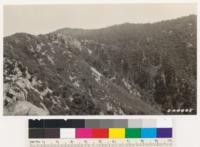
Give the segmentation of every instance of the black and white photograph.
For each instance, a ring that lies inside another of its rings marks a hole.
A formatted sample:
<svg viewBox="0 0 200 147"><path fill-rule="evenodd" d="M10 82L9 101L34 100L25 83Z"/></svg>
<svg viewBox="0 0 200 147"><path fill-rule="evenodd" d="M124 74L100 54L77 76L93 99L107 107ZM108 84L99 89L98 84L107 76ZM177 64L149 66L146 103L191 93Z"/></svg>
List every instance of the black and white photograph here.
<svg viewBox="0 0 200 147"><path fill-rule="evenodd" d="M4 5L3 12L3 114L7 116L36 115L42 116L47 115L162 115L196 115L197 111L197 5L193 3L136 3L134 4L86 4L20 5Z"/></svg>

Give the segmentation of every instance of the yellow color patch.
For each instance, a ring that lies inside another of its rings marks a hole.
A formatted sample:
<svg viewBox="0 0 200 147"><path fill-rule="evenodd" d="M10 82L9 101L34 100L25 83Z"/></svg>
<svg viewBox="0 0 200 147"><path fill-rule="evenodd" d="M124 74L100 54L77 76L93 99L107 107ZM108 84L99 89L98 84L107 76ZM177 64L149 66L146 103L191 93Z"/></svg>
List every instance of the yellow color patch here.
<svg viewBox="0 0 200 147"><path fill-rule="evenodd" d="M123 128L109 128L109 138L125 138L125 129Z"/></svg>

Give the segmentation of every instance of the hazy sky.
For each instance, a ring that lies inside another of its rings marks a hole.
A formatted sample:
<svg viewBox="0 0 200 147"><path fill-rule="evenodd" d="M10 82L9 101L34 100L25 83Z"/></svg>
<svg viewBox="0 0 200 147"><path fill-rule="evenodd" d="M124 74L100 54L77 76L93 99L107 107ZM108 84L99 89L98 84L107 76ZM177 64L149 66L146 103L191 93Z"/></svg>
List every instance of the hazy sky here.
<svg viewBox="0 0 200 147"><path fill-rule="evenodd" d="M51 32L61 28L67 27L74 28L80 28L91 29L104 27L108 26L127 22L132 23L143 23L152 22L185 16L192 14L196 14L197 9L195 4L109 4L105 5L99 4L100 5L94 5L10 5L4 6L4 35L6 36L18 32L25 32L33 34L41 34Z"/></svg>

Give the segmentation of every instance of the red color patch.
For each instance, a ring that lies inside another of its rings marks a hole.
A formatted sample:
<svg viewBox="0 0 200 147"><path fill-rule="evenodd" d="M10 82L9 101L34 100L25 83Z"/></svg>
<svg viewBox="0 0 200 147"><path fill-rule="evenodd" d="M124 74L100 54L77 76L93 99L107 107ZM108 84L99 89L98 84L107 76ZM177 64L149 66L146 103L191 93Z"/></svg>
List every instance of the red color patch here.
<svg viewBox="0 0 200 147"><path fill-rule="evenodd" d="M98 129L92 129L92 137L95 138L108 138L108 129L102 128Z"/></svg>

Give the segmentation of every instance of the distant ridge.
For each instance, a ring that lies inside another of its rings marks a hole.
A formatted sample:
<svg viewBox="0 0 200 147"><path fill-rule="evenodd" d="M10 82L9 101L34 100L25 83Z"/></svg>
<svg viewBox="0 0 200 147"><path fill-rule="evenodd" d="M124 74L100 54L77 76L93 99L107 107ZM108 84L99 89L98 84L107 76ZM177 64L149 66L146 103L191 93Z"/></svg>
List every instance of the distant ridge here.
<svg viewBox="0 0 200 147"><path fill-rule="evenodd" d="M135 24L127 23L94 30L75 29L65 28L46 34L40 35L33 35L25 33L17 33L10 36L4 37L4 114L7 115L137 115L184 114L196 114L196 99L197 58L196 54L197 48L197 19L196 14L176 19L158 22L157 23ZM191 112L178 112L171 110L191 110Z"/></svg>

